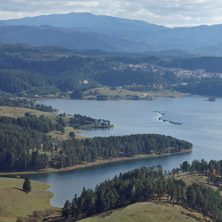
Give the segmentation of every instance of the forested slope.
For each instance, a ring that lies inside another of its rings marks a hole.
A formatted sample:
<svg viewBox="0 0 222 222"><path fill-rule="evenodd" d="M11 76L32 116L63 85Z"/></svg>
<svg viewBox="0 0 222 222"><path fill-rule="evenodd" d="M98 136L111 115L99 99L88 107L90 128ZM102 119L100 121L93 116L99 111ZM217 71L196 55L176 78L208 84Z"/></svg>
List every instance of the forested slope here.
<svg viewBox="0 0 222 222"><path fill-rule="evenodd" d="M138 202L156 200L160 200L162 199L169 202L169 203L181 205L190 210L194 210L200 212L205 217L207 216L213 220L218 222L222 220L221 209L222 211L222 198L219 192L205 185L197 183L192 183L188 186L185 181L181 179L176 179L175 175L180 172L189 171L192 173L198 173L205 176L206 174L215 179L220 180L221 172L217 169L221 169L222 161L215 161L211 160L208 164L205 160L200 161L194 160L191 165L186 161L175 171L164 173L161 166L152 167L148 168L144 167L130 171L126 173L121 173L119 175L96 186L95 190L82 188L83 190L80 196L75 195L71 202L67 200L63 209L63 216L69 220L67 221L75 221L81 218L87 217L96 213L102 212L119 208Z"/></svg>
<svg viewBox="0 0 222 222"><path fill-rule="evenodd" d="M33 47L18 45L0 45L0 91L18 96L29 97L34 97L50 95L65 97L63 96L81 99L82 92L89 89L107 86L114 87L121 87L130 90L145 92L152 90L177 90L194 94L209 95L214 95L218 96L222 95L221 89L221 78L218 73L222 73L220 57L204 57L185 59L166 60L142 54L107 53L98 51L73 51L56 47ZM202 69L210 73L192 75L193 70ZM185 74L178 75L181 70L175 72L175 68L190 70L191 76L186 75L187 72L181 71Z"/></svg>
<svg viewBox="0 0 222 222"><path fill-rule="evenodd" d="M74 116L67 119L62 119L67 117L63 115L58 115L56 119L53 120L42 115L38 117L29 113L26 113L25 117L20 117L14 118L5 116L0 118L0 171L6 172L15 171L37 170L44 169L49 167L58 168L74 166L82 163L91 162L113 158L132 157L139 154L154 154L158 155L179 153L181 151L191 151L192 144L188 142L165 136L152 134L135 135L114 137L98 137L90 139L76 139L74 132L68 140L58 141L47 134L54 130L60 134L64 134L67 120L71 121L73 125L73 120L79 126L90 123L91 120L91 127L110 127L109 121L102 120L102 121L79 115L78 114L76 120Z"/></svg>

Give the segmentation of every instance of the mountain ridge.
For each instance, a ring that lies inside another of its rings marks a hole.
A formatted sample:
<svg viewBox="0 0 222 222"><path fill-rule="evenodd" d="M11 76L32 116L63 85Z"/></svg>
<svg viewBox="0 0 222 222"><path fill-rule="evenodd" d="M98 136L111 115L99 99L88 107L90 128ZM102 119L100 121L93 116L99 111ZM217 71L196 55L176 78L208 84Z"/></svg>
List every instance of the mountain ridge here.
<svg viewBox="0 0 222 222"><path fill-rule="evenodd" d="M0 31L1 35L0 40L7 43L27 43L36 46L44 46L49 45L60 46L75 49L96 49L108 51L131 52L142 52L168 50L180 50L190 54L212 56L222 56L222 41L220 37L222 34L222 25L219 24L210 26L205 25L190 27L183 27L169 28L148 23L144 21L118 18L109 16L99 15L95 15L88 13L71 13L67 14L62 14L44 15L35 17L31 17L19 19L5 20L0 20ZM23 30L21 37L16 28L18 25L21 29L27 26L33 30L34 34ZM44 25L44 33L39 29L43 29ZM9 26L11 31L8 33ZM16 38L17 35L21 38Z"/></svg>

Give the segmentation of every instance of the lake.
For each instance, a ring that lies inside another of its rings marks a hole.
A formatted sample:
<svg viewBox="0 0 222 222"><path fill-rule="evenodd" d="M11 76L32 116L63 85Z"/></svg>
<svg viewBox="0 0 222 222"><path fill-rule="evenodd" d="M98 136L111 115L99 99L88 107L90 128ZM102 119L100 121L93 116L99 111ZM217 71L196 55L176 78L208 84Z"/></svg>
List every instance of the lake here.
<svg viewBox="0 0 222 222"><path fill-rule="evenodd" d="M81 134L88 137L100 136L121 135L125 135L143 133L155 133L173 136L179 139L183 139L193 143L194 151L186 154L163 157L152 159L144 159L125 161L121 161L116 163L112 163L70 171L40 175L30 175L31 178L37 180L51 184L50 191L56 195L51 201L51 205L61 207L67 199L72 200L75 193L80 194L83 187L88 188L93 188L99 183L120 173L142 166L149 166L161 164L165 170L170 170L175 167L178 167L182 162L186 160L190 162L195 159L204 159L208 161L211 159L217 160L222 159L222 98L217 98L216 102L208 102L206 97L194 96L188 96L180 98L174 98L162 97L154 101L104 101L82 100L63 100L59 99L41 100L40 103L51 106L58 109L61 113L74 114L80 114L90 116L96 118L110 120L115 127L112 129L105 129L87 130ZM168 122L164 122L158 118L162 112L165 120L181 123L181 125L175 125Z"/></svg>

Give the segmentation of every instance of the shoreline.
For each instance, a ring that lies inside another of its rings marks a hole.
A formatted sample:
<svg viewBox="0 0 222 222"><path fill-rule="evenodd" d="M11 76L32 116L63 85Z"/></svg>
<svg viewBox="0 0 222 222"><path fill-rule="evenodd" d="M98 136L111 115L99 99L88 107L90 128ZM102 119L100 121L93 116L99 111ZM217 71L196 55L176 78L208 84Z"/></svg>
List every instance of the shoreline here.
<svg viewBox="0 0 222 222"><path fill-rule="evenodd" d="M8 172L0 173L0 176L14 176L32 174L44 174L61 172L70 171L84 168L106 164L111 163L123 161L141 159L146 159L162 157L166 156L179 155L192 152L194 148L190 148L192 149L185 150L175 153L155 154L141 154L131 157L123 157L108 159L97 160L96 162L88 162L76 165L69 167L57 169L53 168L49 168L38 171L34 171L18 172Z"/></svg>
<svg viewBox="0 0 222 222"><path fill-rule="evenodd" d="M28 194L24 192L22 188L24 179L13 178L1 177L0 180L0 199L3 200L0 204L0 208L3 209L0 215L0 221L16 221L17 217L22 217L27 218L32 215L35 210L47 212L45 211L48 209L52 210L51 214L57 213L62 208L56 207L51 204L51 200L56 195L52 192L47 190L52 186L49 184L34 180L31 180L32 191Z"/></svg>

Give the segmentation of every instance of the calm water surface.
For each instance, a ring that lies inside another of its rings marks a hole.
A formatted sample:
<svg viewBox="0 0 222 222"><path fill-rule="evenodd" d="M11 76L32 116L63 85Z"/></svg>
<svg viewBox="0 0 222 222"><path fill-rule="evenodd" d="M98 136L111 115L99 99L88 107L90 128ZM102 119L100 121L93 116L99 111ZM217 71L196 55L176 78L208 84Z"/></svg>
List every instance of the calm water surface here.
<svg viewBox="0 0 222 222"><path fill-rule="evenodd" d="M99 129L86 131L81 134L88 137L100 136L121 135L143 133L157 133L167 135L186 140L193 143L194 149L193 153L150 159L144 159L127 161L123 161L116 163L112 163L71 171L41 175L30 175L31 178L37 180L48 183L53 186L49 189L56 195L51 201L52 205L61 207L67 199L71 200L75 193L80 194L83 187L89 188L93 188L99 183L120 173L142 166L150 166L160 164L167 170L178 167L180 163L186 160L190 162L194 159L203 159L207 160L214 159L222 159L222 99L218 98L216 102L211 102L205 101L207 98L196 96L190 96L176 99L170 98L160 98L155 101L98 101L76 100L62 100L58 99L50 100L42 100L40 103L54 107L61 111L61 113L74 114L78 113L96 118L106 119L116 126L112 129L100 130ZM182 123L182 125L172 125L170 123L159 121L157 111L165 114L164 118L168 120Z"/></svg>

